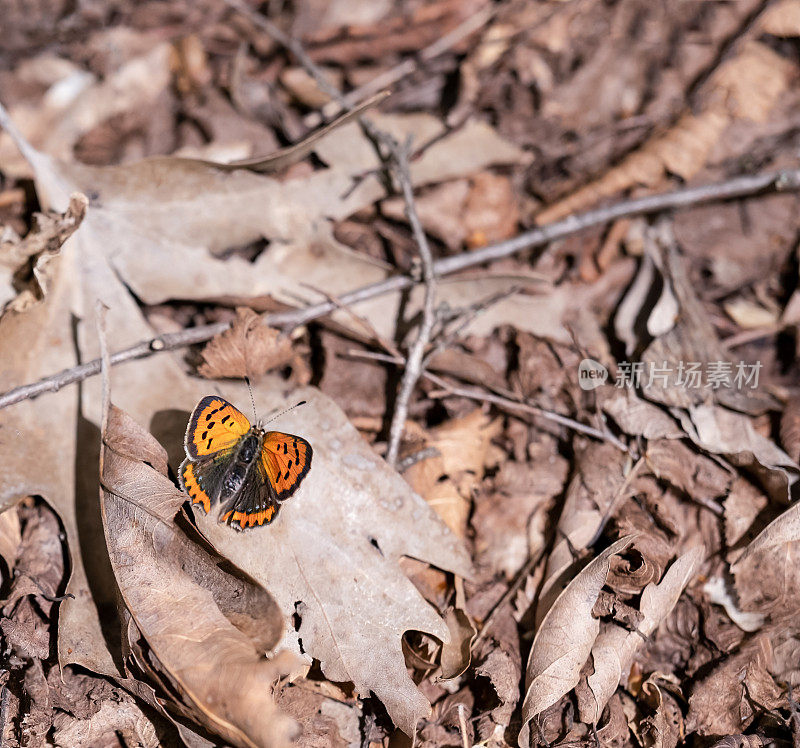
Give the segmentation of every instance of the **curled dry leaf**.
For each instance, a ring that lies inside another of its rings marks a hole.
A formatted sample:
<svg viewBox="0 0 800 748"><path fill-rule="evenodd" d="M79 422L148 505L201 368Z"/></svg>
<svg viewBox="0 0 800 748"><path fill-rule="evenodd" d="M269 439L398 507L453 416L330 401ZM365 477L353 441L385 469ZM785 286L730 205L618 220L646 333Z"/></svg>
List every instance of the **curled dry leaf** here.
<svg viewBox="0 0 800 748"><path fill-rule="evenodd" d="M591 649L593 672L587 679L585 688L579 689L578 698L581 720L590 724L597 724L606 705L620 683L626 680L637 651L672 610L685 587L697 571L705 556L705 548L697 547L686 552L675 561L666 572L660 582L647 585L642 593L638 611L643 617L634 630L629 630L612 622L604 626Z"/></svg>
<svg viewBox="0 0 800 748"><path fill-rule="evenodd" d="M589 656L600 629L600 621L592 616L592 610L606 580L611 557L627 548L633 540L632 536L618 540L594 559L574 577L550 608L537 630L526 669L526 693L522 708L523 725L518 741L521 748L531 745L529 724L536 716L555 703L579 683L581 669Z"/></svg>
<svg viewBox="0 0 800 748"><path fill-rule="evenodd" d="M298 357L293 348L291 339L277 330L264 325L257 314L248 308L237 308L236 312L237 316L231 328L210 341L202 351L203 362L199 368L199 373L206 378L243 378L247 376L259 376L270 370L292 364L297 365Z"/></svg>
<svg viewBox="0 0 800 748"><path fill-rule="evenodd" d="M477 630L466 610L466 605L463 580L457 576L455 583L455 604L446 610L444 616L450 636L449 641L443 644L440 658L441 678L447 680L455 678L464 673L471 663L471 645L477 634Z"/></svg>
<svg viewBox="0 0 800 748"><path fill-rule="evenodd" d="M206 552L192 542L174 525L174 516L186 498L167 477L144 461L162 451L156 441L122 412L112 408L104 436L102 467L102 507L108 552L123 603L166 676L195 720L233 745L249 748L286 745L297 732L295 723L278 711L270 696L273 683L284 674L293 658L287 652L270 661L263 657L264 651L276 645L284 622L273 600L254 584L240 581L223 572ZM248 633L256 633L256 642Z"/></svg>
<svg viewBox="0 0 800 748"><path fill-rule="evenodd" d="M665 688L655 673L642 684L639 700L643 702L654 712L639 721L638 728L642 744L651 748L674 748L685 736L685 731L682 711L678 701L669 688Z"/></svg>
<svg viewBox="0 0 800 748"><path fill-rule="evenodd" d="M196 523L215 549L271 592L286 620L297 619L296 630L287 631L283 644L298 654L319 660L324 674L330 681L352 681L360 694L374 693L383 702L396 725L411 735L418 720L429 712L429 704L407 674L400 639L407 629L429 633L446 643L449 638L447 626L397 566L401 556L410 556L467 577L471 572L468 555L457 538L441 522L431 507L411 490L404 480L377 457L335 404L317 391L307 387L292 394L309 404L283 415L274 427L306 437L315 449L312 468L297 493L284 503L276 520L268 526L240 533L219 522L216 513L195 512ZM257 411L265 414L285 403L278 395L255 391Z"/></svg>
<svg viewBox="0 0 800 748"><path fill-rule="evenodd" d="M52 284L55 273L53 263L60 253L61 247L79 226L85 215L88 203L87 198L81 194L72 194L66 211L62 214L37 214L34 229L22 240L0 240L0 310L6 307L8 311L23 312L43 299Z"/></svg>

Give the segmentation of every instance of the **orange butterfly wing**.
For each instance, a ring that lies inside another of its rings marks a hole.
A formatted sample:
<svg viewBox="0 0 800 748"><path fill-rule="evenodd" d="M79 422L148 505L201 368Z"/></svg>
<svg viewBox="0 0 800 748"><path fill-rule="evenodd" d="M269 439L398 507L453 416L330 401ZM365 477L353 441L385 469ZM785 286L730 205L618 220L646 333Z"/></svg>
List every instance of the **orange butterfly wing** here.
<svg viewBox="0 0 800 748"><path fill-rule="evenodd" d="M221 521L235 523L239 523L240 528L252 527L256 525L269 524L274 517L278 507L272 503L263 510L252 513L230 510L221 517Z"/></svg>
<svg viewBox="0 0 800 748"><path fill-rule="evenodd" d="M252 428L249 420L234 406L222 397L211 395L203 398L197 405L190 418L185 437L185 447L188 458L192 460L224 450L232 448Z"/></svg>
<svg viewBox="0 0 800 748"><path fill-rule="evenodd" d="M302 437L275 431L265 433L261 458L263 467L274 491L276 501L283 501L287 499L295 492L310 469L313 453L311 445Z"/></svg>
<svg viewBox="0 0 800 748"><path fill-rule="evenodd" d="M211 500L209 496L202 488L195 473L195 468L194 463L186 460L181 467L181 479L182 487L190 497L193 503L198 504L202 504L206 513L210 513Z"/></svg>

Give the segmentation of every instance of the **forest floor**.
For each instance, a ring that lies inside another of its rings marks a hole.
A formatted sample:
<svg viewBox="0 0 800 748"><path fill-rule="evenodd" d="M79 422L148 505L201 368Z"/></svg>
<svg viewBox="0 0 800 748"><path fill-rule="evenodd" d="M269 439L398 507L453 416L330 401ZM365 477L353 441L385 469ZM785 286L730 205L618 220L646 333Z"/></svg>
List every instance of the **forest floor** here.
<svg viewBox="0 0 800 748"><path fill-rule="evenodd" d="M406 746L606 746L800 746L800 510L795 503L800 473L800 253L800 1L616 0L325 0L186 0L22 3L0 0L0 614L0 746ZM252 495L282 494L281 507L220 523L204 453L229 450L254 418L276 415L273 429L302 437L265 436L278 456L247 479ZM197 402L202 426L185 435L199 483L186 474L184 432Z"/></svg>

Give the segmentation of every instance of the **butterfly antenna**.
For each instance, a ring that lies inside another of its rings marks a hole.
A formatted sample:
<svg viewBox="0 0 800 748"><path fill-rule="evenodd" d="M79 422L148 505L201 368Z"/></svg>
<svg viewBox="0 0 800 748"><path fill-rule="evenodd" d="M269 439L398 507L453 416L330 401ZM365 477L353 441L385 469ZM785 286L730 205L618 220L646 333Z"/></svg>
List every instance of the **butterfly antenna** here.
<svg viewBox="0 0 800 748"><path fill-rule="evenodd" d="M247 384L252 406L254 418L254 424L258 421L256 409L253 393L251 383L249 376L245 376L244 379Z"/></svg>
<svg viewBox="0 0 800 748"><path fill-rule="evenodd" d="M264 422L264 425L276 419L286 413L294 409L307 403L308 402L304 400L297 403L292 406L281 411L272 416Z"/></svg>

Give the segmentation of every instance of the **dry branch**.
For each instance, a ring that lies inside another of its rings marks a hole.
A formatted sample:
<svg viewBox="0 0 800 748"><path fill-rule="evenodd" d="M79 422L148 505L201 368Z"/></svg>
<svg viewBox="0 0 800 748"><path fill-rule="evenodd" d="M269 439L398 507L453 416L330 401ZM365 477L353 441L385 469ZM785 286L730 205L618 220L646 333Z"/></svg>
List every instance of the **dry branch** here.
<svg viewBox="0 0 800 748"><path fill-rule="evenodd" d="M771 192L786 192L800 190L800 169L772 171L620 202L583 213L521 234L516 237L474 251L436 260L433 267L437 278L545 245L555 240L622 218L692 207L705 203L746 197ZM341 304L351 305L386 294L411 288L417 281L411 276L399 274L339 296L338 303L327 301L305 308L263 315L264 324L289 328L300 326L331 313ZM229 328L229 323L213 323L155 337L110 355L112 365L145 357L161 351L177 349L206 341ZM66 385L84 380L100 372L100 359L96 359L0 394L0 409L47 392L54 392Z"/></svg>

